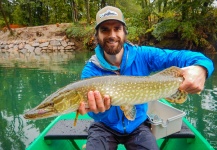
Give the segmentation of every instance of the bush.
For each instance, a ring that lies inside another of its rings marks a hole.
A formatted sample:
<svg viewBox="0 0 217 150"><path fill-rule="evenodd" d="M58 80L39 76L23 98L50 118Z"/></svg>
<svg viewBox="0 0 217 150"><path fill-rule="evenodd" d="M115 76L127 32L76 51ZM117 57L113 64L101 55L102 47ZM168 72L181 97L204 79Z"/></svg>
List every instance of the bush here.
<svg viewBox="0 0 217 150"><path fill-rule="evenodd" d="M94 43L94 31L95 33L94 26L92 25L87 25L86 23L80 24L82 23L78 23L76 24L72 24L72 26L66 30L67 37L69 38L73 38L80 41L83 41L83 45L88 47L93 45Z"/></svg>

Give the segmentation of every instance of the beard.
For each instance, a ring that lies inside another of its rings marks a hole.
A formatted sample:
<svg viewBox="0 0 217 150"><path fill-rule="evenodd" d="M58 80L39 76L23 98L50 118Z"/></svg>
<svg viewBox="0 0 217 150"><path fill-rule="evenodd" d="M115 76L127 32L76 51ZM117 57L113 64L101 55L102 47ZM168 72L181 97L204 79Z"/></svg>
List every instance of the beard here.
<svg viewBox="0 0 217 150"><path fill-rule="evenodd" d="M126 37L124 36L122 41L120 37L110 37L102 39L103 40L98 39L98 43L105 52L110 55L115 55L117 54L122 50L124 42L126 41ZM112 43L114 44L111 44Z"/></svg>

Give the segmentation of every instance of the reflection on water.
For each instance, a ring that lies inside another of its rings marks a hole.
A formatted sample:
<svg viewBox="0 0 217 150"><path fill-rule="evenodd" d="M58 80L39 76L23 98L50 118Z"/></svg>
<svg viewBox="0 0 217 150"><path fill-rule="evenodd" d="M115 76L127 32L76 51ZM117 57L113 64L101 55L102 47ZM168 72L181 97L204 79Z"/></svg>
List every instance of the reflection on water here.
<svg viewBox="0 0 217 150"><path fill-rule="evenodd" d="M80 74L86 60L90 57L91 53L85 52L77 52L75 53L58 53L42 54L41 56L37 56L31 57L27 54L26 56L22 55L22 57L15 58L5 53L5 55L0 55L0 82L1 80L0 89L0 129L0 149L9 150L22 150L26 148L53 119L54 118L32 121L24 119L22 114L26 111L36 106L37 105L50 94L62 87L76 80L80 80Z"/></svg>
<svg viewBox="0 0 217 150"><path fill-rule="evenodd" d="M203 91L205 92L201 95L202 97L201 105L202 109L206 110L215 111L217 110L217 102L215 98L217 97L217 88L213 88L215 89L207 89Z"/></svg>
<svg viewBox="0 0 217 150"><path fill-rule="evenodd" d="M60 64L66 64L75 57L75 53L73 52L60 52L46 53L42 53L39 55L38 55L35 53L17 53L19 52L13 53L6 52L4 53L0 53L0 65L4 67L9 67L28 68L37 68L47 70L64 71Z"/></svg>
<svg viewBox="0 0 217 150"><path fill-rule="evenodd" d="M0 57L0 116L0 149L7 150L24 150L54 118L32 121L24 119L22 115L24 112L36 106L49 95L58 89L76 80L80 80L80 74L86 60L90 57L91 53L87 52L77 52L66 54L68 53L45 54L38 56L31 57L27 56L16 59L5 55ZM217 116L217 73L215 72L211 78L207 80L205 90L199 95L190 95L186 103L179 105L174 105L183 110L187 113L187 118L209 141L217 149L217 141L216 137L217 133L217 124L216 120ZM215 64L217 64L217 58L215 57Z"/></svg>

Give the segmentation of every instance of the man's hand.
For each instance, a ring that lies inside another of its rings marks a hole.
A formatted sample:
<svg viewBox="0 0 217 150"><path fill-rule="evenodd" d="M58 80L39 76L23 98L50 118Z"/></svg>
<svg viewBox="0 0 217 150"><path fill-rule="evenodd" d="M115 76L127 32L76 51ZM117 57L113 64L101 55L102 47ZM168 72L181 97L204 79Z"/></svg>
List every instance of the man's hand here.
<svg viewBox="0 0 217 150"><path fill-rule="evenodd" d="M204 88L205 81L206 79L207 71L204 67L200 66L191 66L187 67L181 69L183 70L182 74L184 78L184 80L182 84L180 85L179 89L182 90L186 91L188 93L193 94L200 93Z"/></svg>
<svg viewBox="0 0 217 150"><path fill-rule="evenodd" d="M99 92L100 91L89 91L88 94L88 108L86 107L84 102L81 103L78 109L78 112L83 115L84 114L85 114L90 111L95 113L104 112L109 109L111 105L111 101L109 96L107 95L106 94L103 98L101 95Z"/></svg>

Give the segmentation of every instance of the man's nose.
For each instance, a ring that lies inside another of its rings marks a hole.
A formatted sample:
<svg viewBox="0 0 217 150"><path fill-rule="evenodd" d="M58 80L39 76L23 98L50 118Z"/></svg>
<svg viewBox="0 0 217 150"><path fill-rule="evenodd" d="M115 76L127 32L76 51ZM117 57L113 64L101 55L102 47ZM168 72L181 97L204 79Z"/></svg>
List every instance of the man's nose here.
<svg viewBox="0 0 217 150"><path fill-rule="evenodd" d="M111 37L115 37L116 36L116 32L114 30L110 30L109 35Z"/></svg>

